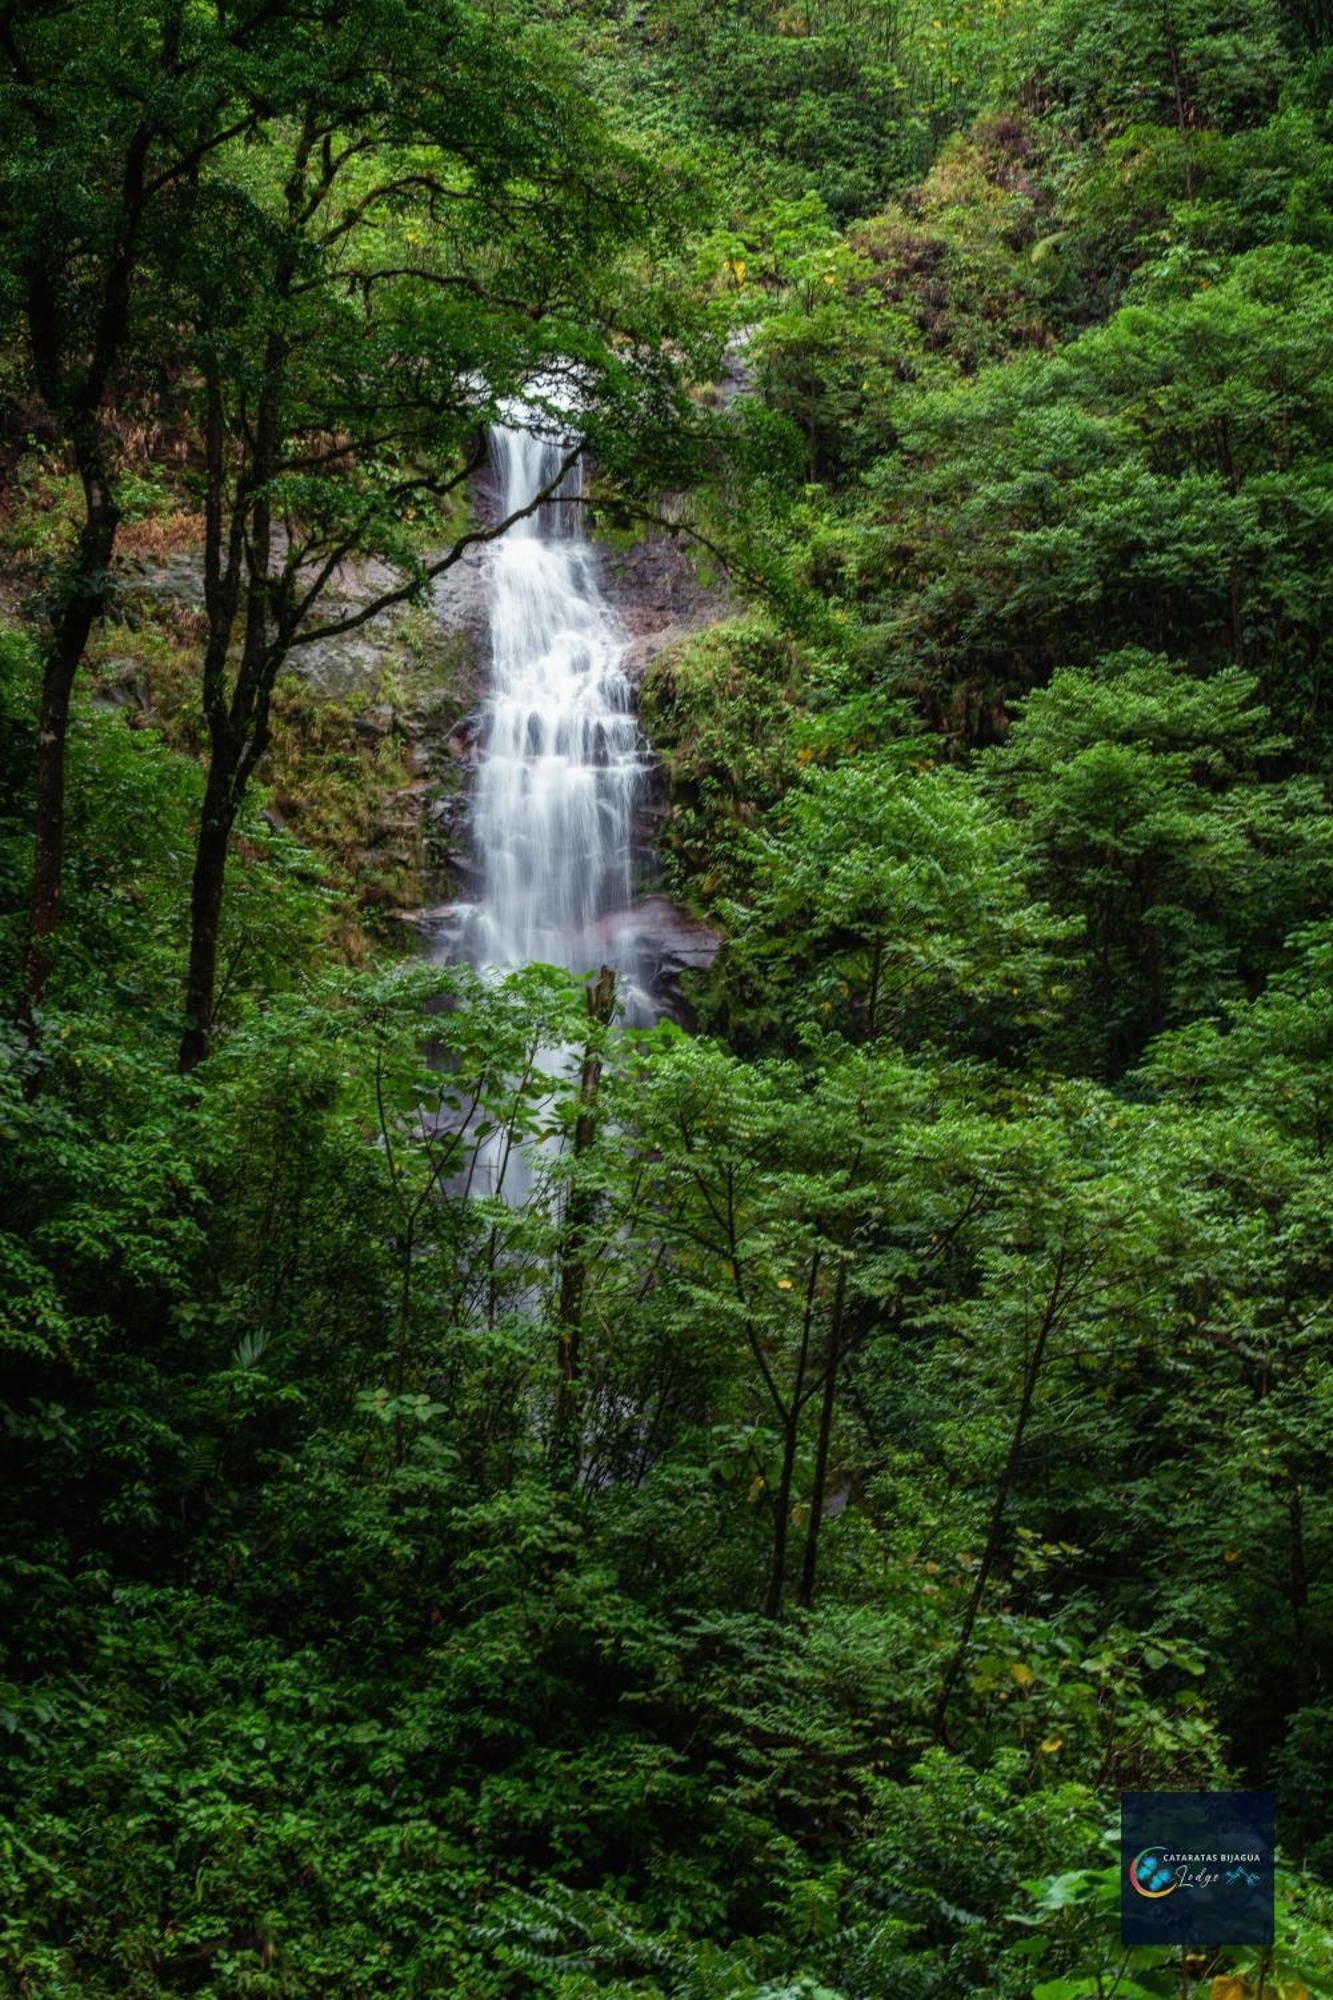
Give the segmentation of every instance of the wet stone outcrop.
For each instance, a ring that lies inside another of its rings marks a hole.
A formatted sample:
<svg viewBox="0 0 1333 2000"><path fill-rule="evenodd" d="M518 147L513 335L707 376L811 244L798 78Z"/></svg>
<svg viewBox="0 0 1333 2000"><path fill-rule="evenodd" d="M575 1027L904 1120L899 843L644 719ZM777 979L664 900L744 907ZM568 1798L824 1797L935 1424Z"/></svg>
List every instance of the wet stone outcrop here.
<svg viewBox="0 0 1333 2000"><path fill-rule="evenodd" d="M691 634L733 615L736 607L722 586L701 583L683 538L657 528L628 549L605 552L602 568L601 585L629 636L629 645L622 665L627 678L636 691L655 659Z"/></svg>
<svg viewBox="0 0 1333 2000"><path fill-rule="evenodd" d="M624 958L638 963L644 988L661 1012L691 1029L695 1025L689 990L690 975L705 973L713 964L722 943L720 934L681 907L663 897L653 896L638 900L627 910L605 920Z"/></svg>
<svg viewBox="0 0 1333 2000"><path fill-rule="evenodd" d="M282 680L305 690L325 741L331 725L346 730L346 748L361 753L367 786L383 785L387 767L403 778L369 798L359 860L363 903L390 908L457 888L467 851L465 795L486 671L485 550L471 549L435 584L425 604L396 606L346 633L336 633L293 650ZM204 600L202 551L193 548L127 561L118 580L118 610L127 635L125 656L107 659L99 675L99 697L105 705L151 712L149 683L132 649L137 625L173 617L202 644ZM386 566L372 560L343 565L320 607L319 623L333 623L395 587L396 577ZM272 799L269 817L301 834L301 799Z"/></svg>
<svg viewBox="0 0 1333 2000"><path fill-rule="evenodd" d="M693 976L707 972L716 958L722 942L720 933L663 896L646 896L602 919L584 940L584 955L590 975L602 962L636 963L640 985L656 1012L692 1029L696 1023L689 987ZM420 938L423 951L434 960L445 962L463 955L474 905L463 898L412 914L410 919Z"/></svg>
<svg viewBox="0 0 1333 2000"><path fill-rule="evenodd" d="M369 780L378 768L377 750L392 739L408 782L384 791L373 803L364 861L366 902L401 906L397 885L416 880L434 906L427 913L403 911L435 934L453 902L465 903L476 881L469 816L490 663L487 582L490 548L473 544L433 585L425 604L395 607L363 625L296 648L285 671L319 704L346 704L353 745L365 752ZM656 526L630 545L599 549L599 585L629 638L623 669L636 690L654 660L689 635L730 615L734 608L722 586L701 580L684 536ZM129 560L117 587L121 613L131 633L140 615L157 609L203 619L203 552L194 548ZM643 932L643 953L670 1012L685 1014L679 983L709 949L691 918L656 897L634 907ZM394 586L393 572L374 560L347 563L335 576L319 612L320 624L333 623ZM649 877L664 801L660 779L645 787L633 834L639 868ZM146 680L128 653L116 674L101 677L106 704L146 711L152 707ZM473 515L482 527L495 521L499 499L489 470L476 481ZM274 802L278 821L289 817L282 801Z"/></svg>

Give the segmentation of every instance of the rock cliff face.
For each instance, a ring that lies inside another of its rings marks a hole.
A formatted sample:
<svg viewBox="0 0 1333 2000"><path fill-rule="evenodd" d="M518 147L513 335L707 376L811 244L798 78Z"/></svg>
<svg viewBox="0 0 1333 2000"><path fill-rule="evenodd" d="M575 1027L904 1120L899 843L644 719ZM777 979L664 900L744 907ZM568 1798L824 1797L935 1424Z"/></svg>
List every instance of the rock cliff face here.
<svg viewBox="0 0 1333 2000"><path fill-rule="evenodd" d="M338 863L356 882L355 898L365 911L402 912L440 893L453 851L461 847L469 725L484 678L484 610L478 555L472 555L439 584L433 604L396 608L365 626L296 650L275 694L275 713L295 736L307 738L318 769L283 773L276 749L260 772L270 794L268 817L321 851L304 783L335 767L356 796L356 811L343 813ZM199 750L193 663L203 642L203 563L197 548L125 562L119 578L117 647L97 664L96 699L160 726L192 749ZM392 587L395 578L382 565L349 562L336 574L322 612L330 620ZM169 632L179 649L185 685L169 688L156 681L150 666Z"/></svg>
<svg viewBox="0 0 1333 2000"><path fill-rule="evenodd" d="M490 670L486 549L474 549L442 580L435 596L435 617L470 664L473 701L450 730L443 745L453 767L440 773L441 789L427 801L428 836L443 900L419 918L427 949L445 958L457 947L460 927L457 904L470 902L478 885L468 802L479 756L480 709ZM725 617L733 610L723 590L700 582L682 538L656 529L627 547L600 549L598 582L629 638L624 671L635 689L654 660L689 634ZM606 919L601 947L611 960L637 960L653 1000L664 1011L688 1023L691 1014L681 981L710 964L720 944L716 934L651 890L656 874L657 833L666 801L659 776L645 790L634 830L636 874L645 892L636 903ZM497 495L489 478L478 482L477 511L483 523L498 518Z"/></svg>
<svg viewBox="0 0 1333 2000"><path fill-rule="evenodd" d="M700 583L681 539L655 529L650 536L622 551L607 552L604 559L602 585L631 638L623 669L636 690L650 666L660 655L695 631L733 615L736 607L723 588Z"/></svg>
<svg viewBox="0 0 1333 2000"><path fill-rule="evenodd" d="M399 753L399 781L375 799L369 810L364 852L365 904L398 911L420 926L436 950L447 947L454 903L468 898L475 874L470 825L470 795L477 762L481 710L490 670L486 544L471 547L433 587L429 604L390 612L351 633L322 640L294 653L288 675L322 716L347 712L348 747L365 755L367 782L374 783L379 747L391 742ZM600 551L600 587L630 637L624 670L636 690L654 660L689 634L726 617L733 609L723 588L700 581L683 538L655 528L637 542ZM718 941L682 911L650 893L619 919L637 939L659 1003L682 1018L688 1015L679 980L710 961ZM203 612L203 563L199 550L186 549L126 564L118 597L128 628L144 615L174 616L190 626ZM346 564L333 579L324 613L330 619L392 586L393 578L379 563ZM125 658L108 659L100 682L103 700L152 712L152 692L128 644ZM666 800L657 781L646 791L636 830L637 873L649 893L655 874L656 834ZM498 499L493 479L486 473L477 480L473 506L481 524L495 521ZM427 907L404 907L400 896L414 882ZM274 799L274 818L289 817L282 799Z"/></svg>

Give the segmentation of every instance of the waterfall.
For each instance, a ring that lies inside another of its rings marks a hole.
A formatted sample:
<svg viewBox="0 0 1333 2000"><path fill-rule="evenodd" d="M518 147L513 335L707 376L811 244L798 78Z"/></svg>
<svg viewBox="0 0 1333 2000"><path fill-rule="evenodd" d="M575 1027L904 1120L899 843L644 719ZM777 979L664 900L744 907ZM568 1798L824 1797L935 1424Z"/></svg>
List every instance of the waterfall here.
<svg viewBox="0 0 1333 2000"><path fill-rule="evenodd" d="M628 683L621 669L628 639L597 585L594 550L585 533L581 507L555 502L516 522L491 546L488 579L492 681L483 714L472 821L480 890L466 934L467 955L482 966L512 967L538 961L586 974L608 961L616 972L622 1003L633 1017L645 1013L635 962L616 941L615 917L632 903L633 819L645 773ZM567 447L516 427L496 427L491 446L502 515L525 505L556 476ZM561 495L578 497L578 470L566 476Z"/></svg>
<svg viewBox="0 0 1333 2000"><path fill-rule="evenodd" d="M707 967L717 950L716 935L660 899L634 902L634 824L648 776L623 664L629 638L597 585L596 553L584 529L577 470L566 475L559 498L515 522L489 545L485 572L490 634L490 688L482 709L470 818L475 900L450 906L448 930L435 933L437 954L498 972L542 962L587 978L608 964L615 974L620 1014L630 1025L648 1025L662 1015L662 964L676 971ZM528 504L556 479L569 446L513 424L494 427L490 443L502 520ZM514 1146L494 1132L479 1142L467 1182L517 1207L529 1200L539 1175L542 1147ZM577 1047L548 1051L546 1070L566 1073L578 1058Z"/></svg>

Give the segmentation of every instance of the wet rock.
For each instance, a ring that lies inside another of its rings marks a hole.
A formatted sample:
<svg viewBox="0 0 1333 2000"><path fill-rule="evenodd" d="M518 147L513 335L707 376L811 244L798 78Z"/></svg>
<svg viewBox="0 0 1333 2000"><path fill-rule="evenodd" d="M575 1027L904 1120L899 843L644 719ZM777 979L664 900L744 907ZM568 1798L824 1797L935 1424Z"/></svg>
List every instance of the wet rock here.
<svg viewBox="0 0 1333 2000"><path fill-rule="evenodd" d="M420 829L429 786L427 780L416 780L381 799L377 817L375 838L379 842L415 835Z"/></svg>
<svg viewBox="0 0 1333 2000"><path fill-rule="evenodd" d="M456 761L471 764L476 762L483 723L481 711L473 711L456 719L444 739L444 747L448 756Z"/></svg>
<svg viewBox="0 0 1333 2000"><path fill-rule="evenodd" d="M441 837L451 841L466 835L470 817L470 804L464 793L453 793L434 797L428 802L427 809L428 818L433 831Z"/></svg>
<svg viewBox="0 0 1333 2000"><path fill-rule="evenodd" d="M351 634L330 637L301 648L290 657L290 669L309 685L316 694L328 699L343 699L374 678L390 648L390 623L387 613L383 619L373 621Z"/></svg>
<svg viewBox="0 0 1333 2000"><path fill-rule="evenodd" d="M358 715L353 722L357 736L363 741L369 743L380 743L396 733L405 733L402 719L390 704L378 704L362 715Z"/></svg>
<svg viewBox="0 0 1333 2000"><path fill-rule="evenodd" d="M120 593L133 597L141 595L193 611L202 611L204 607L204 566L202 550L185 550L152 559L136 557L127 562L117 580Z"/></svg>
<svg viewBox="0 0 1333 2000"><path fill-rule="evenodd" d="M701 582L684 537L656 530L627 550L603 556L601 584L629 637L623 667L631 686L637 688L650 666L664 651L700 629L733 615L736 608L724 586Z"/></svg>
<svg viewBox="0 0 1333 2000"><path fill-rule="evenodd" d="M469 873L473 859L470 847L470 801L462 792L433 795L427 802L424 832L425 845L430 867L441 885Z"/></svg>
<svg viewBox="0 0 1333 2000"><path fill-rule="evenodd" d="M470 553L431 588L423 621L421 610L397 604L364 624L293 648L285 669L301 678L320 697L339 700L374 682L380 671L389 661L411 664L433 674L436 668L452 670L462 658L476 657L485 623L484 588L480 552ZM203 551L194 549L159 557L130 559L118 570L117 592L128 614L138 601L202 612L204 608ZM334 572L312 621L317 626L333 625L363 609L372 599L398 587L398 574L374 558L345 563ZM282 547L275 537L275 557Z"/></svg>
<svg viewBox="0 0 1333 2000"><path fill-rule="evenodd" d="M432 908L402 913L403 920L416 931L425 957L436 963L446 963L462 958L466 935L476 910L476 904L462 901L451 901Z"/></svg>
<svg viewBox="0 0 1333 2000"><path fill-rule="evenodd" d="M723 941L720 933L679 906L662 897L648 897L605 919L602 928L608 948L623 962L638 962L643 984L662 1011L685 1026L694 1026L694 1014L682 982L711 968Z"/></svg>
<svg viewBox="0 0 1333 2000"><path fill-rule="evenodd" d="M468 550L455 565L436 580L432 588L432 603L440 628L463 637L474 657L484 661L489 643L489 613L486 582L487 551L484 544Z"/></svg>
<svg viewBox="0 0 1333 2000"><path fill-rule="evenodd" d="M103 661L97 671L97 688L93 706L106 710L128 710L146 715L152 711L151 685L141 663L131 656L112 656Z"/></svg>
<svg viewBox="0 0 1333 2000"><path fill-rule="evenodd" d="M632 687L638 689L652 666L663 654L698 631L717 621L712 615L702 616L693 621L676 620L651 631L641 632L630 640L623 661L623 670Z"/></svg>

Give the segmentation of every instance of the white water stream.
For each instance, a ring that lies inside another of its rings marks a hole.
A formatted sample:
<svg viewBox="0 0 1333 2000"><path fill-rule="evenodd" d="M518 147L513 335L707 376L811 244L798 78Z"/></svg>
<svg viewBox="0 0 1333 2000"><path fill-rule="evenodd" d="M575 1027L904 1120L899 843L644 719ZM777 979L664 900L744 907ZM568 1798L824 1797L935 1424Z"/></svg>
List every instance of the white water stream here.
<svg viewBox="0 0 1333 2000"><path fill-rule="evenodd" d="M480 895L467 928L467 955L483 967L510 968L538 961L586 974L609 962L616 972L620 1003L632 1018L645 1012L636 963L621 960L613 917L631 904L634 814L645 774L628 684L622 671L627 638L600 591L579 505L556 502L515 523L492 545L488 581L492 662L490 694L485 706L471 830L480 870ZM557 474L566 447L517 428L498 427L491 438L502 515L525 505ZM568 497L579 493L577 470L560 490Z"/></svg>

